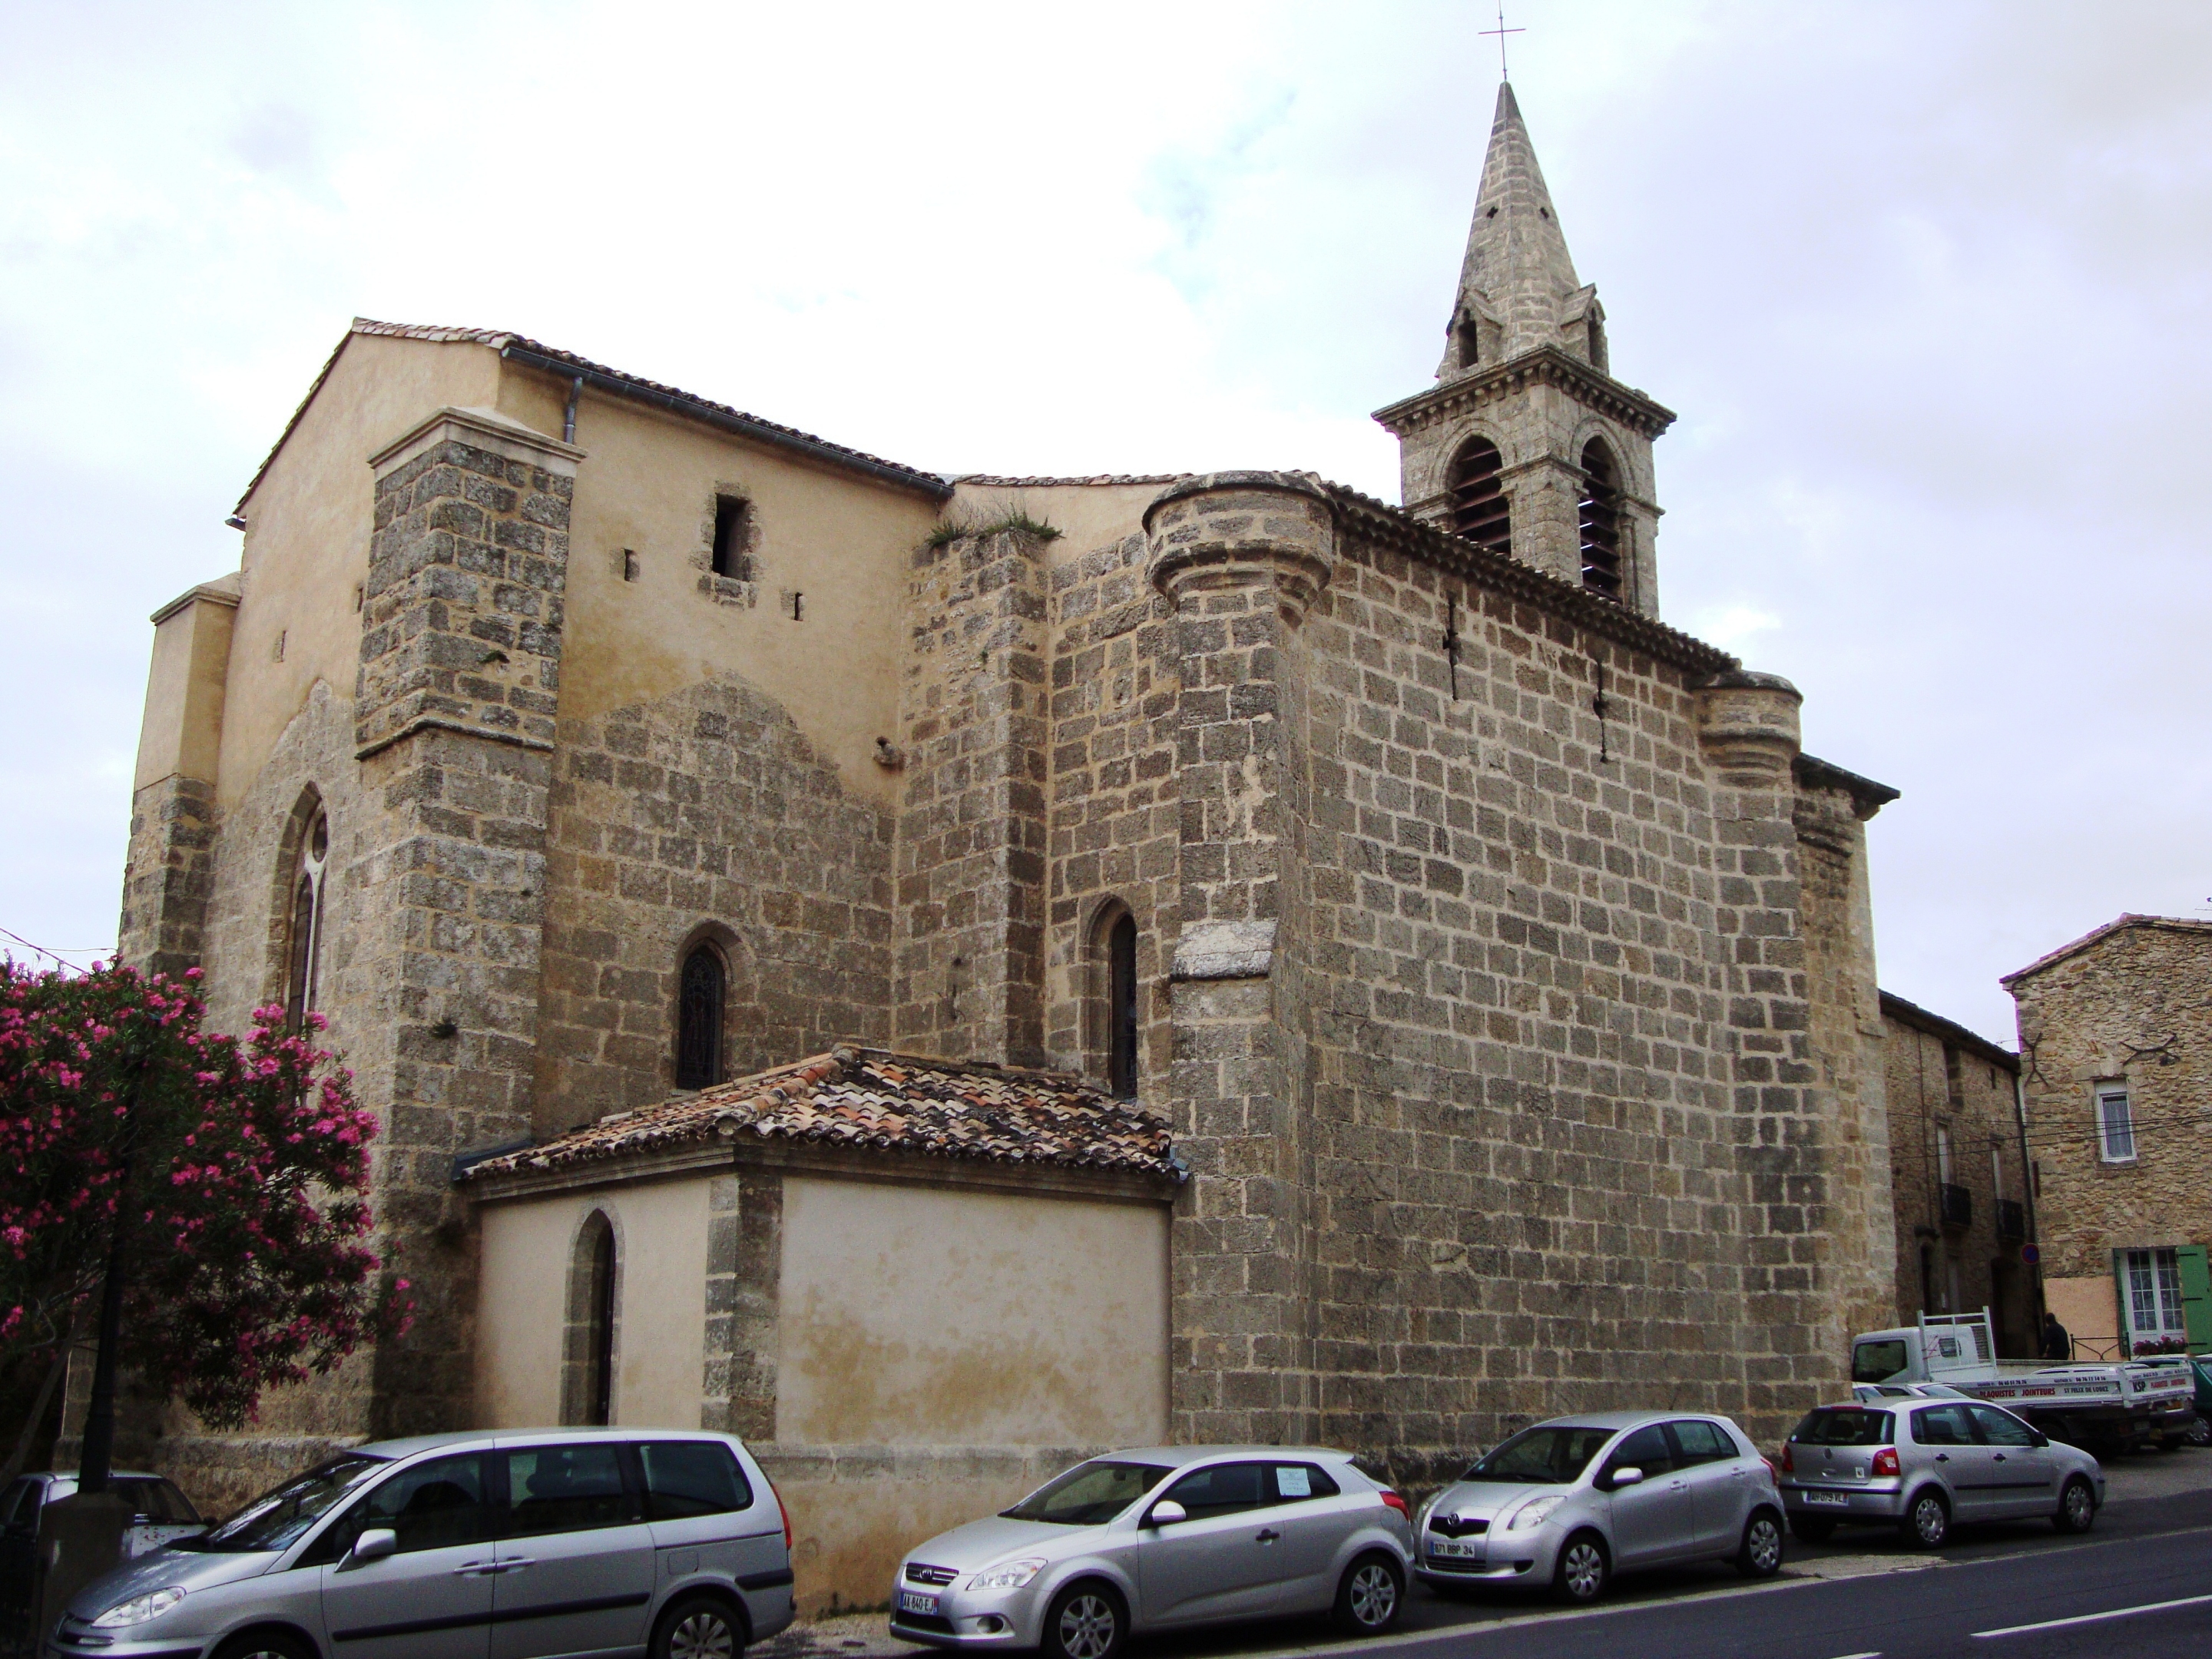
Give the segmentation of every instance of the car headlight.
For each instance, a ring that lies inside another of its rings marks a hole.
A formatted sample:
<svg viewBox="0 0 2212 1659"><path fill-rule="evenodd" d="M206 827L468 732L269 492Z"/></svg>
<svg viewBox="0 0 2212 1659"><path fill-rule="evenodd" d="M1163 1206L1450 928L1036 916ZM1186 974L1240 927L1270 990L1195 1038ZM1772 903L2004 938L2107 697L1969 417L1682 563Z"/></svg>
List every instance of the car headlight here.
<svg viewBox="0 0 2212 1659"><path fill-rule="evenodd" d="M185 1595L184 1589L173 1587L155 1590L136 1596L107 1609L91 1621L94 1626L111 1628L143 1623L164 1613L177 1605Z"/></svg>
<svg viewBox="0 0 2212 1659"><path fill-rule="evenodd" d="M969 1589L1018 1589L1029 1583L1047 1564L1043 1558L1029 1558L1000 1565L972 1577L966 1587Z"/></svg>
<svg viewBox="0 0 2212 1659"><path fill-rule="evenodd" d="M1535 1498L1523 1504L1513 1516L1508 1525L1507 1531L1518 1531L1534 1528L1543 1523L1565 1500L1563 1496L1557 1495Z"/></svg>

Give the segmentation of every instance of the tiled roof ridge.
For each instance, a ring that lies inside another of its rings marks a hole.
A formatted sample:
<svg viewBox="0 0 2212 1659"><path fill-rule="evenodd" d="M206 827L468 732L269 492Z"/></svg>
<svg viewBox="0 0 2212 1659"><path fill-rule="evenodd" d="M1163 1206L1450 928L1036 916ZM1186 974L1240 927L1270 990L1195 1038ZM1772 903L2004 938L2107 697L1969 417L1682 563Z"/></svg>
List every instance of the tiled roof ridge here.
<svg viewBox="0 0 2212 1659"><path fill-rule="evenodd" d="M2124 913L2120 916L2042 956L2022 969L1999 978L1999 985L2008 987L2096 944L2121 931L2139 927L2153 927L2180 932L2212 932L2212 921L2192 918L2170 917L2145 913Z"/></svg>
<svg viewBox="0 0 2212 1659"><path fill-rule="evenodd" d="M636 1109L613 1113L548 1141L483 1159L456 1174L463 1181L560 1169L715 1137L732 1141L749 1131L762 1138L1016 1164L1129 1171L1180 1180L1167 1123L1137 1103L1109 1097L1086 1079L1065 1073L840 1044L837 1048Z"/></svg>
<svg viewBox="0 0 2212 1659"><path fill-rule="evenodd" d="M1170 474L1100 474L1086 476L1008 476L978 473L945 475L949 483L988 488L1036 488L1166 485L1196 475L1186 471Z"/></svg>
<svg viewBox="0 0 2212 1659"><path fill-rule="evenodd" d="M1515 556L1482 548L1412 516L1406 510L1310 471L1293 472L1326 491L1338 508L1414 556L1565 615L1570 620L1644 653L1697 673L1730 672L1741 667L1738 658L1681 631L1544 571Z"/></svg>
<svg viewBox="0 0 2212 1659"><path fill-rule="evenodd" d="M877 456L641 376L631 374L513 331L439 325L410 325L356 316L326 359L237 502L233 517L239 517L329 377L347 343L356 336L479 344L496 349L504 357L520 351L543 365L564 367L680 409L736 425L769 441L783 443L908 486L941 500L950 490L941 476Z"/></svg>

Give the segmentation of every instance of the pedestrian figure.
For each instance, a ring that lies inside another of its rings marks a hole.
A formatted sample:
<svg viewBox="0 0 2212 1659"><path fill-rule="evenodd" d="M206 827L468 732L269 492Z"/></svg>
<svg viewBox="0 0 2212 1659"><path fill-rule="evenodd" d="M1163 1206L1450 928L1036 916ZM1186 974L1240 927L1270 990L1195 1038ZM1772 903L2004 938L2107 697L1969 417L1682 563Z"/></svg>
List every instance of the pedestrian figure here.
<svg viewBox="0 0 2212 1659"><path fill-rule="evenodd" d="M2063 1363L2071 1358L2071 1340L2069 1334L2052 1313L2046 1311L2041 1341L2041 1357L2045 1362Z"/></svg>

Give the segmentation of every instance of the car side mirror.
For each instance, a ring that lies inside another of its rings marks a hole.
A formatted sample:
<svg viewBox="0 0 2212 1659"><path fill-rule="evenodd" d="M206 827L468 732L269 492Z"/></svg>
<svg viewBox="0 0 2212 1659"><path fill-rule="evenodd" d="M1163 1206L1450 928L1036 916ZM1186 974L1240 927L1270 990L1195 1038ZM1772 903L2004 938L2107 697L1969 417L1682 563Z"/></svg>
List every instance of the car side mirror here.
<svg viewBox="0 0 2212 1659"><path fill-rule="evenodd" d="M1644 1472L1640 1468L1631 1466L1612 1470L1607 1478L1607 1490L1615 1490L1641 1483L1644 1478Z"/></svg>
<svg viewBox="0 0 2212 1659"><path fill-rule="evenodd" d="M389 1557L396 1553L397 1540L395 1530L386 1528L365 1529L358 1535L347 1557L349 1565L359 1565Z"/></svg>
<svg viewBox="0 0 2212 1659"><path fill-rule="evenodd" d="M1155 1528L1185 1522L1188 1518L1188 1511L1181 1504L1171 1499L1163 1499L1153 1506L1147 1516L1147 1524Z"/></svg>

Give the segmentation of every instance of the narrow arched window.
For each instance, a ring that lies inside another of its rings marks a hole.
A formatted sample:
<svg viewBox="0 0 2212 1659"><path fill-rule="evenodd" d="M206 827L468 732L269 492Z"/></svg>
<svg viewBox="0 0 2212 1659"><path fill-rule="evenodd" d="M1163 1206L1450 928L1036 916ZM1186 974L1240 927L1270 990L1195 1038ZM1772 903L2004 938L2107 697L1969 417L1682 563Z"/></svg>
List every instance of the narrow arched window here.
<svg viewBox="0 0 2212 1659"><path fill-rule="evenodd" d="M1581 568L1583 586L1616 599L1621 597L1623 584L1621 550L1621 500L1618 469L1609 451L1601 441L1592 439L1586 446L1582 457L1583 493L1579 506Z"/></svg>
<svg viewBox="0 0 2212 1659"><path fill-rule="evenodd" d="M1502 489L1502 457L1496 445L1487 439L1476 436L1462 447L1452 464L1448 484L1453 533L1481 547L1497 552L1510 552L1510 506Z"/></svg>
<svg viewBox="0 0 2212 1659"><path fill-rule="evenodd" d="M288 1029L300 1030L307 1012L315 1007L318 1000L319 960L323 927L324 899L330 844L327 814L318 807L300 838L289 889L290 911L288 927L286 1012Z"/></svg>
<svg viewBox="0 0 2212 1659"><path fill-rule="evenodd" d="M593 1250L591 1291L592 1297L589 1335L589 1423L594 1426L612 1424L616 1274L616 1240L612 1227L602 1220Z"/></svg>
<svg viewBox="0 0 2212 1659"><path fill-rule="evenodd" d="M676 1082L680 1089L704 1089L721 1081L726 973L720 954L709 944L700 944L686 956L681 969L678 1006Z"/></svg>
<svg viewBox="0 0 2212 1659"><path fill-rule="evenodd" d="M1461 368L1471 368L1479 365L1480 337L1480 327L1476 316L1470 312L1461 319L1455 326L1458 361Z"/></svg>
<svg viewBox="0 0 2212 1659"><path fill-rule="evenodd" d="M1137 965L1137 928L1133 917L1124 911L1108 930L1106 946L1107 1017L1107 1069L1110 1091L1119 1098L1134 1098L1138 1090L1138 1048L1139 1019Z"/></svg>

